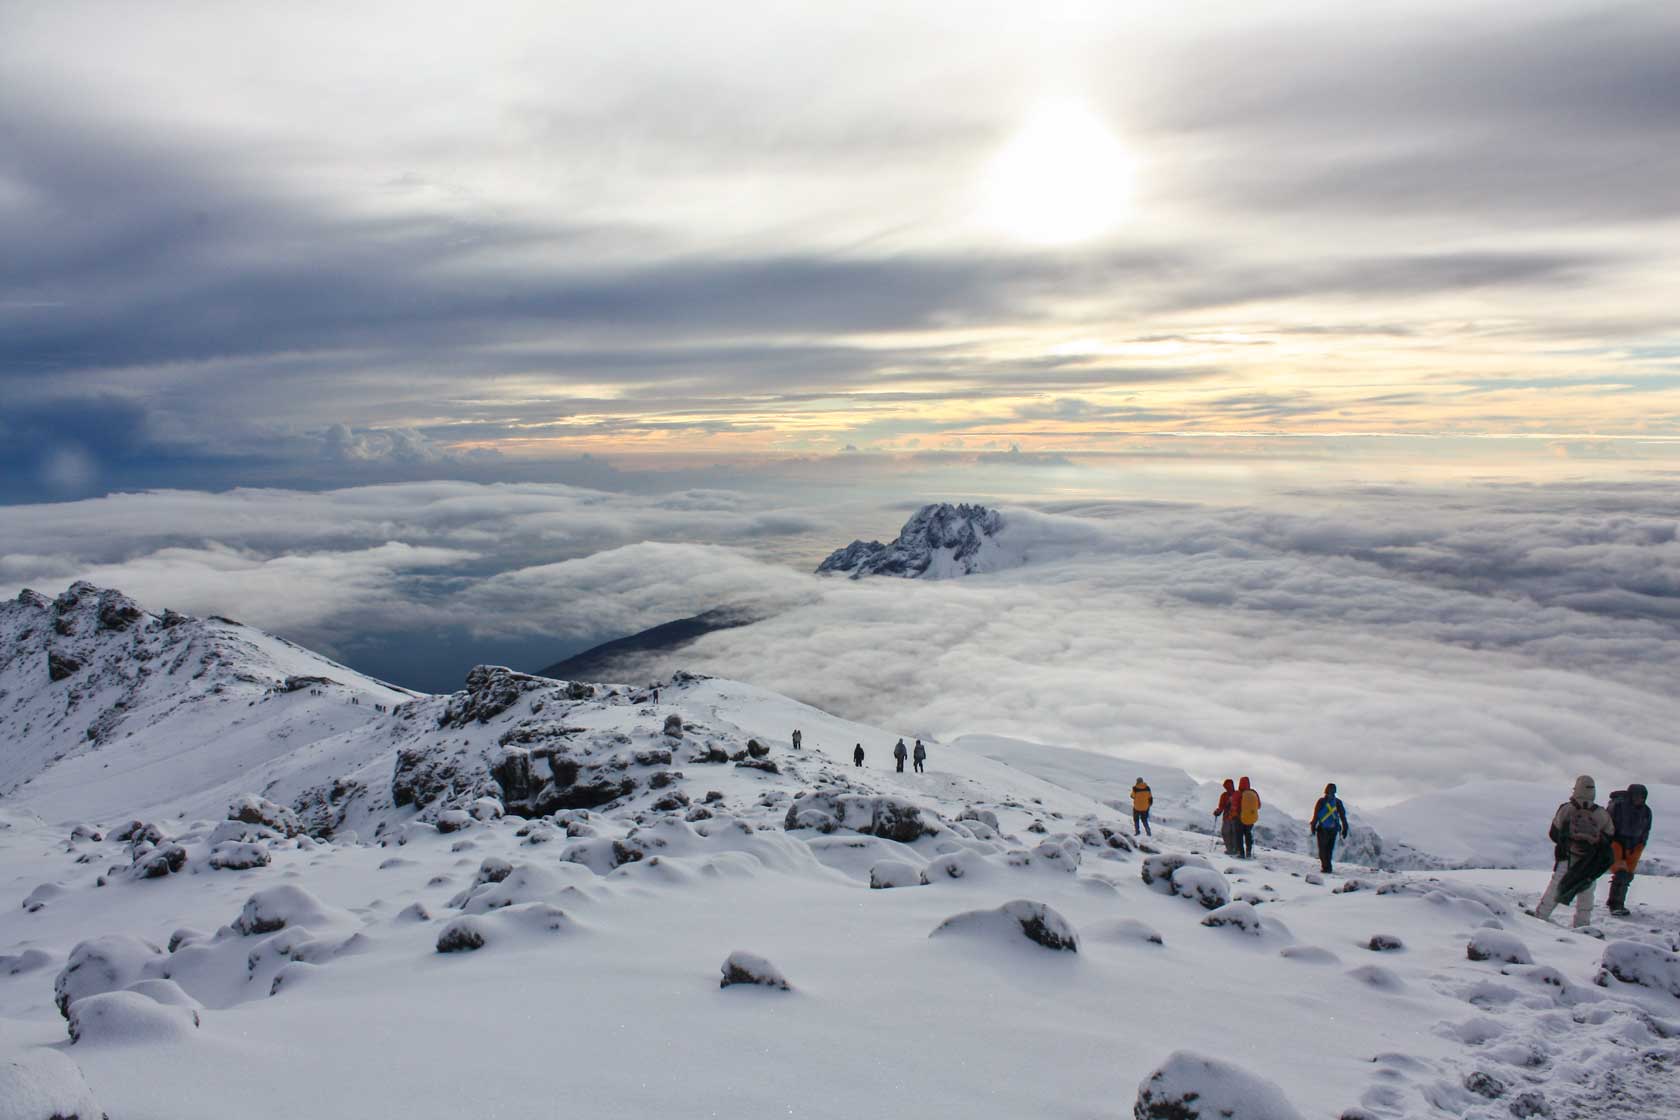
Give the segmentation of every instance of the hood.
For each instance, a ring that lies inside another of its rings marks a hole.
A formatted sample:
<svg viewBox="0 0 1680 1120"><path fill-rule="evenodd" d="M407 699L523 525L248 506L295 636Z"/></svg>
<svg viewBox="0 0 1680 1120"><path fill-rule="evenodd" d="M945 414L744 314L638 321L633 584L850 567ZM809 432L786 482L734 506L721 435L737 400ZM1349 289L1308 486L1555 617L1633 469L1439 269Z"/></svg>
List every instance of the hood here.
<svg viewBox="0 0 1680 1120"><path fill-rule="evenodd" d="M1590 805L1596 800L1596 785L1593 778L1587 775L1581 775L1575 781L1571 796L1571 800L1583 806Z"/></svg>
<svg viewBox="0 0 1680 1120"><path fill-rule="evenodd" d="M1337 791L1337 785L1334 783L1328 783L1325 788L1325 796L1335 796Z"/></svg>
<svg viewBox="0 0 1680 1120"><path fill-rule="evenodd" d="M1240 779L1238 789L1242 791L1245 791L1251 788L1249 778L1245 776Z"/></svg>
<svg viewBox="0 0 1680 1120"><path fill-rule="evenodd" d="M1234 791L1234 784L1232 779L1226 778L1223 783L1223 788L1227 791Z"/></svg>
<svg viewBox="0 0 1680 1120"><path fill-rule="evenodd" d="M1648 796L1648 791L1645 785L1637 783L1633 783L1628 786L1626 792L1636 804L1643 805L1646 803Z"/></svg>

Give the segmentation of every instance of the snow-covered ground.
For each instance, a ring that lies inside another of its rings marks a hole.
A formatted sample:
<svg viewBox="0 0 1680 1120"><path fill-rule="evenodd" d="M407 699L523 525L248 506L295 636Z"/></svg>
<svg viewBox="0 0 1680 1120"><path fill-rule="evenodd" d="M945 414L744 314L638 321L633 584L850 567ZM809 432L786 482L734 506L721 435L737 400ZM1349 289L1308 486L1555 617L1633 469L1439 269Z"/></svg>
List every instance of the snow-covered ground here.
<svg viewBox="0 0 1680 1120"><path fill-rule="evenodd" d="M190 703L164 708L156 671L95 740L75 725L102 712L86 684L73 721L63 713L78 673L50 681L42 649L10 663L0 703L29 712L30 733L9 724L0 834L0 1118L50 1116L36 1102L92 1096L113 1120L246 1116L1124 1117L1154 1073L1151 1115L1194 1117L1229 1098L1238 1117L1676 1116L1680 1031L1680 878L1640 877L1631 917L1575 932L1524 915L1546 878L1541 870L1373 871L1348 865L1325 877L1303 853L1262 846L1253 862L1226 859L1197 827L1212 798L1189 774L983 735L931 746L927 774L894 772L889 750L901 731L849 722L746 683L690 677L649 689L589 688L488 670L455 696L411 698L243 628L176 620L218 651ZM86 663L123 676L113 644L166 642L163 620L144 615L119 632L79 636ZM1160 797L1154 838L1134 838L1123 795L1142 774ZM787 983L719 985L735 953L737 971ZM298 675L330 682L284 689Z"/></svg>

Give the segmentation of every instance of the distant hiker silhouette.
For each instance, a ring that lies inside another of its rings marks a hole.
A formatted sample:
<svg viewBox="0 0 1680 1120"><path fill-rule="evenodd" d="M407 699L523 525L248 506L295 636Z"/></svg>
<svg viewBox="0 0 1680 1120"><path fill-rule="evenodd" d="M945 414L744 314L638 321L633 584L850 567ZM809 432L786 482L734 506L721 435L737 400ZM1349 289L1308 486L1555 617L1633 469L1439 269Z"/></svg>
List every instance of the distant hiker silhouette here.
<svg viewBox="0 0 1680 1120"><path fill-rule="evenodd" d="M865 753L860 743L854 747L853 757L854 761L854 766L861 767L864 765Z"/></svg>
<svg viewBox="0 0 1680 1120"><path fill-rule="evenodd" d="M1349 829L1345 807L1337 795L1336 783L1328 783L1325 788L1324 794L1315 804L1308 833L1315 837L1322 871L1331 874L1334 849L1338 838L1346 839Z"/></svg>
<svg viewBox="0 0 1680 1120"><path fill-rule="evenodd" d="M896 768L897 772L903 772L904 768L904 764L908 756L908 752L904 741L900 737L893 751L893 756L896 761Z"/></svg>
<svg viewBox="0 0 1680 1120"><path fill-rule="evenodd" d="M913 763L915 772L920 773L924 772L924 763L927 756L927 752L921 740L917 739L915 742L913 752Z"/></svg>
<svg viewBox="0 0 1680 1120"><path fill-rule="evenodd" d="M1240 779L1237 792L1239 805L1238 816L1238 840L1239 854L1246 859L1253 858L1253 830L1258 818L1261 802L1258 792L1251 787L1249 778L1245 776Z"/></svg>
<svg viewBox="0 0 1680 1120"><path fill-rule="evenodd" d="M1613 915L1627 917L1626 897L1653 823L1652 813L1647 804L1648 790L1643 784L1635 783L1610 795L1608 809L1614 828L1612 843L1613 852L1612 875L1608 904Z"/></svg>
<svg viewBox="0 0 1680 1120"><path fill-rule="evenodd" d="M1537 917L1547 920L1558 905L1574 902L1575 911L1573 925L1577 928L1589 925L1596 881L1609 869L1614 860L1612 840L1616 828L1609 813L1596 803L1596 784L1590 776L1582 775L1576 779L1570 798L1555 812L1548 834L1554 845L1554 869L1552 878L1534 912Z"/></svg>
<svg viewBox="0 0 1680 1120"><path fill-rule="evenodd" d="M798 729L794 729L791 735L791 741L793 749L798 750L802 749L802 732Z"/></svg>
<svg viewBox="0 0 1680 1120"><path fill-rule="evenodd" d="M1153 836L1149 823L1149 812L1152 805L1152 791L1140 775L1131 790L1133 813L1134 835L1138 835L1141 826L1143 833Z"/></svg>

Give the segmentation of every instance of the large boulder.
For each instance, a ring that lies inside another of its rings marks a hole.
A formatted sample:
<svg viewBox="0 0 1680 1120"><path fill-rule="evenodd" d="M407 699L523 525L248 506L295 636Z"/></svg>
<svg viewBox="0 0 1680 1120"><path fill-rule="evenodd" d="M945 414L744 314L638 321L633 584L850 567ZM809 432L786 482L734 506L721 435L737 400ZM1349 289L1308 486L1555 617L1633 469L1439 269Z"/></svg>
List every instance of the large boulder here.
<svg viewBox="0 0 1680 1120"><path fill-rule="evenodd" d="M948 918L932 931L930 937L953 934L976 935L1012 941L1019 936L1048 949L1077 953L1079 946L1077 932L1065 918L1046 904L1029 900L1012 900L995 909L963 912Z"/></svg>
<svg viewBox="0 0 1680 1120"><path fill-rule="evenodd" d="M1222 1060L1178 1050L1139 1084L1133 1111L1134 1120L1303 1120L1302 1116L1276 1084Z"/></svg>

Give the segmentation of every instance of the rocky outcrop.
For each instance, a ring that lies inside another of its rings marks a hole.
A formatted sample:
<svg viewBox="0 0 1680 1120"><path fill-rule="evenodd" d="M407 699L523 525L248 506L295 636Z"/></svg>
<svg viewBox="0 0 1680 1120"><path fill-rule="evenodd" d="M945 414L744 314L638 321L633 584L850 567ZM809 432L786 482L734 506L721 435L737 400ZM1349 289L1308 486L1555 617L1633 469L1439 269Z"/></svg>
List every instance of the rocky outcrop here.
<svg viewBox="0 0 1680 1120"><path fill-rule="evenodd" d="M473 722L484 723L508 710L526 693L553 687L555 683L546 679L516 672L506 667L479 665L469 671L463 691L455 693L438 719L439 727L462 728Z"/></svg>
<svg viewBox="0 0 1680 1120"><path fill-rule="evenodd" d="M791 803L784 820L784 829L789 830L811 828L823 833L844 829L906 843L937 833L942 830L935 816L907 800L891 797L822 792L801 794Z"/></svg>
<svg viewBox="0 0 1680 1120"><path fill-rule="evenodd" d="M857 540L831 554L816 568L818 573L847 573L853 580L869 574L914 578L969 574L985 569L989 553L994 551L994 539L1003 524L1000 514L981 505L938 503L924 506L905 523L898 537L889 543Z"/></svg>
<svg viewBox="0 0 1680 1120"><path fill-rule="evenodd" d="M79 659L55 649L47 652L47 665L49 677L54 682L66 680L81 670L83 664Z"/></svg>

